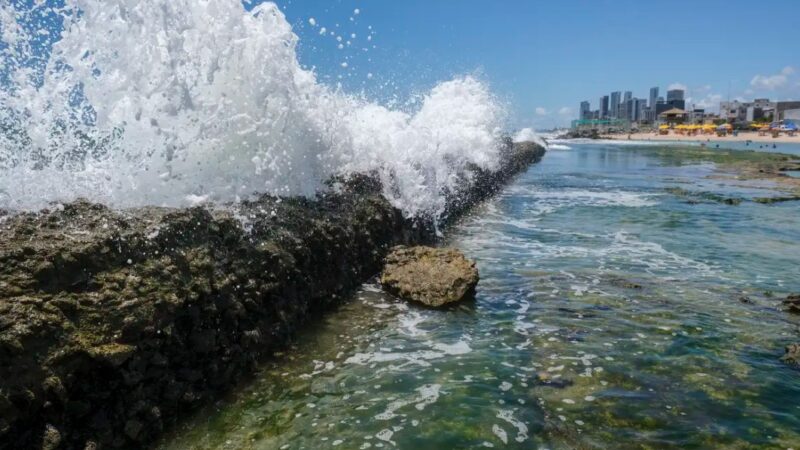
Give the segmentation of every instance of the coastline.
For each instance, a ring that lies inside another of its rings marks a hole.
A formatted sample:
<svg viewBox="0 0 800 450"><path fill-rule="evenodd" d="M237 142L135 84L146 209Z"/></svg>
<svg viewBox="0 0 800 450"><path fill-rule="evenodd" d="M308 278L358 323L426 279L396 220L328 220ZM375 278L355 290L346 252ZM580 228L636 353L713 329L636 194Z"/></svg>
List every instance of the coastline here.
<svg viewBox="0 0 800 450"><path fill-rule="evenodd" d="M316 199L263 197L244 203L235 210L206 207L115 210L81 200L52 210L6 216L0 232L0 448L98 448L142 448L183 416L218 397L258 368L258 363L284 347L296 330L330 308L381 269L384 254L394 245L434 242L438 239L433 223L406 218L382 196L379 183L367 176L355 176L337 189L320 193ZM472 186L449 199L445 227L543 157L546 149L533 143L506 144L498 171L474 170Z"/></svg>
<svg viewBox="0 0 800 450"><path fill-rule="evenodd" d="M780 144L790 143L800 145L800 135L792 137L784 135L774 138L770 136L759 136L757 132L742 132L735 136L731 135L723 137L719 137L715 135L701 135L691 136L675 134L661 135L654 133L641 133L621 134L608 134L600 135L600 139L626 140L676 142L705 142L713 144L718 144L728 142L732 142L743 143L748 141L761 144Z"/></svg>

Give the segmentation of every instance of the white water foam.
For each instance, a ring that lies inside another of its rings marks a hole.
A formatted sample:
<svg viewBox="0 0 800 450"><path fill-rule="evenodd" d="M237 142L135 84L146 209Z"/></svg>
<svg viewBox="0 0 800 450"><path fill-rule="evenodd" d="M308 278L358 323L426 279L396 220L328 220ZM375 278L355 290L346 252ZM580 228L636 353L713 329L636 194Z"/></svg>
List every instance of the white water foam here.
<svg viewBox="0 0 800 450"><path fill-rule="evenodd" d="M530 128L525 128L521 130L514 136L513 141L518 143L521 142L533 142L544 147L548 147L547 142Z"/></svg>
<svg viewBox="0 0 800 450"><path fill-rule="evenodd" d="M468 75L434 86L415 111L393 110L318 82L315 73L303 69L296 56L297 37L278 6L268 1L247 12L239 0L152 0L67 0L61 9L37 1L28 7L0 4L0 158L0 209L38 209L52 202L84 197L122 207L148 204L185 205L195 202L235 201L260 192L288 195L311 195L333 174L376 171L385 185L385 196L408 215L437 215L443 211L444 193L454 187L460 172L471 164L490 169L497 166L499 134L504 113L484 82Z"/></svg>

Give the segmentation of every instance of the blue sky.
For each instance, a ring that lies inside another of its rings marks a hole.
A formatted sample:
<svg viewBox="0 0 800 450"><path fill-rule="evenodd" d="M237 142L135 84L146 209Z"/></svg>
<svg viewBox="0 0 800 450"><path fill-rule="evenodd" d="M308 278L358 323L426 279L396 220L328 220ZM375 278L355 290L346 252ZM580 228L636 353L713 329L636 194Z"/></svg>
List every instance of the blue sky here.
<svg viewBox="0 0 800 450"><path fill-rule="evenodd" d="M631 90L637 97L647 97L650 86L659 86L663 92L671 85L684 85L693 104L716 107L721 99L763 97L783 100L800 98L800 42L797 38L797 21L800 5L796 0L780 0L756 2L707 0L703 1L563 0L558 1L486 0L277 0L301 39L300 56L302 63L314 67L324 81L386 100L396 94L401 99L430 88L434 83L462 74L477 74L490 82L494 91L510 106L514 126L548 127L567 124L574 116L581 100L590 100L594 109L600 96L614 90ZM344 38L341 43L328 34L320 35L322 26Z"/></svg>

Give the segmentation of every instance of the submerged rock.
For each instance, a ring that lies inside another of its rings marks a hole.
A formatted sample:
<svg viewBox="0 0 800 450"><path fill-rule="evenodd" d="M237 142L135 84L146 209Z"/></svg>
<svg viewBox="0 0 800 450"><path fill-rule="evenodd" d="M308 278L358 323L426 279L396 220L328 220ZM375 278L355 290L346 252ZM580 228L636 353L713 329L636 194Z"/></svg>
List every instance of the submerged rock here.
<svg viewBox="0 0 800 450"><path fill-rule="evenodd" d="M787 311L791 313L800 314L800 294L790 294L782 303L787 307Z"/></svg>
<svg viewBox="0 0 800 450"><path fill-rule="evenodd" d="M435 248L422 246L414 247L399 246L392 249L387 257L380 281L387 291L399 297L433 307L438 307L451 303L460 301L473 294L479 279L479 274L474 262L467 259L460 251L449 248Z"/></svg>
<svg viewBox="0 0 800 450"><path fill-rule="evenodd" d="M785 356L781 357L781 361L791 365L800 366L800 344L791 344L785 347Z"/></svg>

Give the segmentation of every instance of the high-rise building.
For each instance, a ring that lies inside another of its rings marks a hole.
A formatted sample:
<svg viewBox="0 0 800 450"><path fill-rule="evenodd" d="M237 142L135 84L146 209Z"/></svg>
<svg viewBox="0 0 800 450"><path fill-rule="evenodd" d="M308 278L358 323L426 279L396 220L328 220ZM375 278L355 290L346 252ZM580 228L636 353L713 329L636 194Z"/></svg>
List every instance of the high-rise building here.
<svg viewBox="0 0 800 450"><path fill-rule="evenodd" d="M648 101L644 99L632 98L623 103L622 109L624 113L621 118L633 122L638 122L643 120L643 111L645 106Z"/></svg>
<svg viewBox="0 0 800 450"><path fill-rule="evenodd" d="M667 91L667 102L674 101L678 100L683 101L685 92L681 89L673 89Z"/></svg>
<svg viewBox="0 0 800 450"><path fill-rule="evenodd" d="M650 89L649 102L648 104L649 108L650 108L654 110L656 105L659 94L659 88L657 87L653 87Z"/></svg>
<svg viewBox="0 0 800 450"><path fill-rule="evenodd" d="M621 103L620 110L620 114L619 118L625 120L632 121L634 120L633 116L635 105L635 99L629 98Z"/></svg>
<svg viewBox="0 0 800 450"><path fill-rule="evenodd" d="M666 103L668 104L670 108L677 108L685 111L686 107L684 97L684 90L678 89L673 89L667 91L667 99Z"/></svg>
<svg viewBox="0 0 800 450"><path fill-rule="evenodd" d="M617 91L611 93L610 99L609 112L609 117L614 118L619 118L619 113L621 97L621 92Z"/></svg>
<svg viewBox="0 0 800 450"><path fill-rule="evenodd" d="M599 101L599 113L600 119L605 119L609 117L609 96L602 96Z"/></svg>
<svg viewBox="0 0 800 450"><path fill-rule="evenodd" d="M635 103L634 112L634 117L632 120L637 122L641 122L646 120L645 113L647 106L647 99L634 99L634 105Z"/></svg>
<svg viewBox="0 0 800 450"><path fill-rule="evenodd" d="M591 119L591 115L590 104L588 101L584 101L579 104L581 105L580 106L579 119L584 120Z"/></svg>

